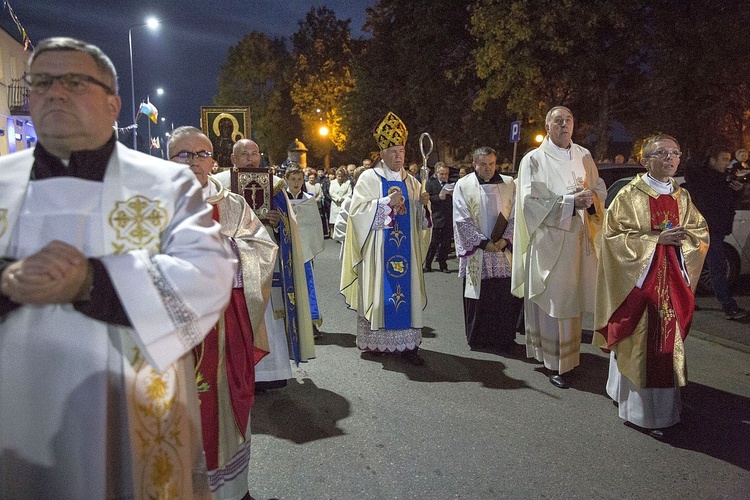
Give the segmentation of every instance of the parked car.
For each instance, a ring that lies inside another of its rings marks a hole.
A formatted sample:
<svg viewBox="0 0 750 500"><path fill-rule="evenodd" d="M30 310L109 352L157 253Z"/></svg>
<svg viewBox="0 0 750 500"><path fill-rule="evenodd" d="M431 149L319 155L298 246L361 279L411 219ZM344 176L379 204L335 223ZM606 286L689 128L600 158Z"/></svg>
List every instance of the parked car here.
<svg viewBox="0 0 750 500"><path fill-rule="evenodd" d="M603 179L608 189L613 184L620 179L627 178L631 179L639 173L645 172L645 168L638 164L626 164L604 163L600 163L596 165L601 179Z"/></svg>
<svg viewBox="0 0 750 500"><path fill-rule="evenodd" d="M740 276L744 274L750 274L750 185L746 185L739 200L733 224L733 232L721 243L724 245L727 258L727 278L730 286L737 282ZM631 181L635 177L633 175L614 180L611 184L607 184L607 196L604 207L608 207L620 189ZM713 289L707 267L704 266L698 284L698 290L702 293L711 293ZM684 177L679 171L674 180L682 187L685 182Z"/></svg>

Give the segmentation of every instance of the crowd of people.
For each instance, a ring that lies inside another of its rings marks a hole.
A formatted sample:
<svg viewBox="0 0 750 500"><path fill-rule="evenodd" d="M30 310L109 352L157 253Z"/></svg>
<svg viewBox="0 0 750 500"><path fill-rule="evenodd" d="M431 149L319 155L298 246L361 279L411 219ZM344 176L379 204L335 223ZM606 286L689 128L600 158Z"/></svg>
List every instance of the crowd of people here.
<svg viewBox="0 0 750 500"><path fill-rule="evenodd" d="M648 137L641 146L640 163L646 170L623 189L605 212L606 187L588 150L572 142L575 120L570 108L555 105L546 115L547 137L521 160L517 179L505 174L492 147L479 147L454 182L449 167L438 161L431 176L406 165L407 125L391 111L372 130L379 157L328 171L303 168L292 160L268 177L272 209L256 214L243 195L232 192L232 171L217 172L213 144L200 129L186 125L175 129L168 142L168 162L133 151L116 141L112 127L120 112L116 68L96 46L72 38L51 38L38 43L25 75L31 113L39 138L36 148L0 158L0 398L0 483L0 498L250 498L247 484L252 406L257 392L281 388L293 377L292 366L312 359L323 318L317 299L314 259L324 250L325 236L341 243L340 291L352 312L353 332L364 359L397 354L408 364L423 365L420 349L427 296L424 274L432 271L433 260L444 273L452 251L459 261L466 338L470 349L519 357L516 333L522 324L526 356L544 364L550 384L563 389L575 383L573 372L579 364L584 314L594 315L594 343L611 354L606 391L618 406L619 416L659 438L680 419L679 387L686 384L684 340L689 331L694 307L694 291L705 258L727 319L744 317L723 281L719 241L731 230L731 206L701 192L722 189L728 201L743 183L729 177L731 154L719 147L689 176L690 194L673 181L682 154L677 140L663 133ZM229 162L236 168L262 169L259 145L248 138L233 143ZM747 153L741 150L732 169L746 169Z"/></svg>

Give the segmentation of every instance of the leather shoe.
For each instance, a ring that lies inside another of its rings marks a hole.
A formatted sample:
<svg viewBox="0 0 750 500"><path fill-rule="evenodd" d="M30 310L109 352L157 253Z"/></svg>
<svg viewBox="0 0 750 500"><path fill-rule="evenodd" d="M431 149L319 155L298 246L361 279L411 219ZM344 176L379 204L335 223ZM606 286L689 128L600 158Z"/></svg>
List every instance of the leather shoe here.
<svg viewBox="0 0 750 500"><path fill-rule="evenodd" d="M658 440L663 440L665 437L665 433L663 429L650 429L648 433L650 437L651 437Z"/></svg>
<svg viewBox="0 0 750 500"><path fill-rule="evenodd" d="M439 270L442 272L445 273L450 273L449 269L446 267Z"/></svg>
<svg viewBox="0 0 750 500"><path fill-rule="evenodd" d="M423 272L426 273L432 272L432 270L431 266L424 266L423 268Z"/></svg>
<svg viewBox="0 0 750 500"><path fill-rule="evenodd" d="M555 386L562 389L566 389L570 386L565 379L558 373L554 373L550 374L549 379L550 383Z"/></svg>

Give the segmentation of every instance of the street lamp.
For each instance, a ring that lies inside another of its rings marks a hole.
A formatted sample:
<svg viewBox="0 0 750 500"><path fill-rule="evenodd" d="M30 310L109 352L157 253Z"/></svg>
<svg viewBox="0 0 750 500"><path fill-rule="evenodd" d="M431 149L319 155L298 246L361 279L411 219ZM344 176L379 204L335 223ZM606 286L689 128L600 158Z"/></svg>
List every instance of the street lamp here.
<svg viewBox="0 0 750 500"><path fill-rule="evenodd" d="M540 144L544 140L544 136L541 134L537 134L535 137L535 142L539 143Z"/></svg>
<svg viewBox="0 0 750 500"><path fill-rule="evenodd" d="M136 114L137 105L135 99L134 77L133 60L132 32L133 28L146 26L153 30L159 26L160 20L153 17L149 17L146 22L130 26L128 30L129 48L131 79L132 118L134 127L133 130L133 149L137 151L137 137Z"/></svg>
<svg viewBox="0 0 750 500"><path fill-rule="evenodd" d="M324 139L329 136L330 131L327 125L321 123L318 129L318 134ZM330 166L330 148L327 148L324 158L324 167L326 172Z"/></svg>

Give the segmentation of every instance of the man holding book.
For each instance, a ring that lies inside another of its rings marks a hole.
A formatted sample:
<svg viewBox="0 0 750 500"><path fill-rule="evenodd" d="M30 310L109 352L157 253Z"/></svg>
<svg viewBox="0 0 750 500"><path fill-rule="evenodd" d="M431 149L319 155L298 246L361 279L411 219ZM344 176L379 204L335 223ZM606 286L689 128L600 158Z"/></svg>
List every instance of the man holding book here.
<svg viewBox="0 0 750 500"><path fill-rule="evenodd" d="M515 346L515 329L522 302L511 295L510 288L514 221L515 185L513 178L497 173L496 153L491 147L481 147L473 152L474 173L457 180L453 195L453 213L456 254L459 258L459 276L464 278L464 312L467 341L472 349L509 353Z"/></svg>

